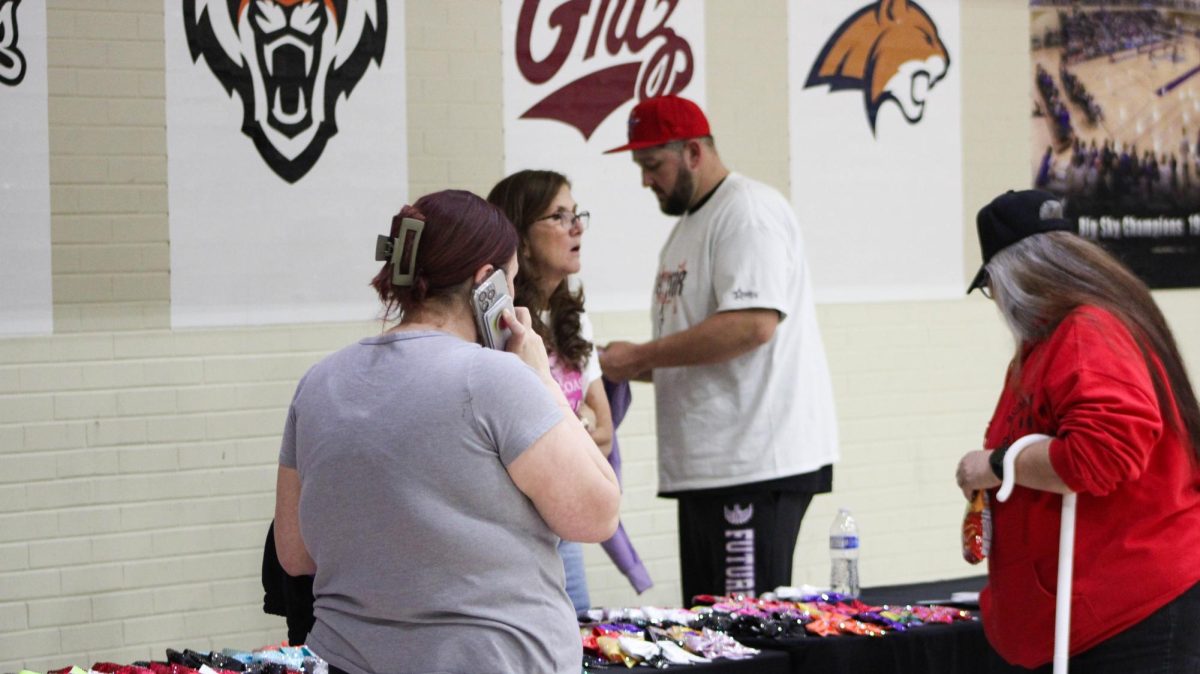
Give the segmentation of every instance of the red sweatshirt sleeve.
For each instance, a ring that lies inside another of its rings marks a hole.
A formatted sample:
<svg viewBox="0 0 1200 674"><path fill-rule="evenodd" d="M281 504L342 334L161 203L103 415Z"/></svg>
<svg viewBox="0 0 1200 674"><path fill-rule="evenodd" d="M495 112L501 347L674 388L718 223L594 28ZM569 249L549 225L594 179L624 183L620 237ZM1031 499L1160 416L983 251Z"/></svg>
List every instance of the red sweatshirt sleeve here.
<svg viewBox="0 0 1200 674"><path fill-rule="evenodd" d="M1111 492L1123 481L1138 478L1146 467L1150 453L1163 433L1163 420L1153 385L1141 353L1128 330L1116 318L1104 311L1089 307L1076 311L1061 324L1050 340L1061 342L1051 351L1046 384L1054 415L1058 420L1058 430L1050 448L1050 465L1072 491L1102 496Z"/></svg>

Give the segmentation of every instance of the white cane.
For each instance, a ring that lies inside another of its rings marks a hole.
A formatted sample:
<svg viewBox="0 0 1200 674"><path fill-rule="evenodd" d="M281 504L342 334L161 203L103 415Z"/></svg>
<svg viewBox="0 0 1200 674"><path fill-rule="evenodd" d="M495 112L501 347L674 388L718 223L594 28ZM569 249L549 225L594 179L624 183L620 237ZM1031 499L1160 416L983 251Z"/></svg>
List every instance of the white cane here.
<svg viewBox="0 0 1200 674"><path fill-rule="evenodd" d="M1059 554L1056 601L1054 651L1053 656L1053 674L1067 674L1068 669L1071 598L1076 508L1076 493L1066 493L1062 498L1060 521ZM1033 443L1052 438L1043 434L1030 434L1019 439L1009 447L1004 457L1003 481L997 496L998 501L1003 502L1009 498L1015 485L1015 462L1020 452Z"/></svg>

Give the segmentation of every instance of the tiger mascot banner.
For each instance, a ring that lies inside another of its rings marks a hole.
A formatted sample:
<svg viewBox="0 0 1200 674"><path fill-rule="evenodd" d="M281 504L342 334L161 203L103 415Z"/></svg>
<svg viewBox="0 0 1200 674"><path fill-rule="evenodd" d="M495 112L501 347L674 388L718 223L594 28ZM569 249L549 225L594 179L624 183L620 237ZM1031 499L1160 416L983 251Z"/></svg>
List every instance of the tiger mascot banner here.
<svg viewBox="0 0 1200 674"><path fill-rule="evenodd" d="M377 230L406 199L407 173L403 0L164 0L173 325L177 327L371 319L377 302L366 285L376 266L371 248Z"/></svg>
<svg viewBox="0 0 1200 674"><path fill-rule="evenodd" d="M966 288L963 238L961 105L959 0L789 0L789 59L792 198L805 229L815 285L820 301L867 301L960 297Z"/></svg>
<svg viewBox="0 0 1200 674"><path fill-rule="evenodd" d="M551 169L569 176L579 209L591 211L593 227L588 231L581 249L583 285L587 288L588 307L594 311L649 309L646 275L629 273L630 269L655 270L659 250L675 219L662 215L651 192L641 187L639 174L628 153L605 155L603 151L626 143L629 113L640 99L661 94L679 94L705 106L705 3L687 0L502 0L504 134L505 172L527 169Z"/></svg>
<svg viewBox="0 0 1200 674"><path fill-rule="evenodd" d="M52 329L47 51L47 18L45 4L40 0L0 0L0 155L0 227L5 243L0 248L0 335L48 334Z"/></svg>

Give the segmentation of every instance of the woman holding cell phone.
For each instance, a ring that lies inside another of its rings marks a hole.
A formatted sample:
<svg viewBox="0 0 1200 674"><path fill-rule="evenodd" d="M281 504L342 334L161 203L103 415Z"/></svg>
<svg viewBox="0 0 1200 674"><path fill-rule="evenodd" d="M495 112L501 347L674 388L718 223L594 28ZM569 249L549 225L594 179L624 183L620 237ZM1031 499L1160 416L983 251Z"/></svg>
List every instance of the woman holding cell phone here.
<svg viewBox="0 0 1200 674"><path fill-rule="evenodd" d="M615 476L553 378L544 345L524 307L501 313L510 334L504 351L481 348L472 293L501 268L511 280L518 272L516 231L498 209L466 191L444 191L425 196L399 212L375 253L384 264L372 282L384 306L385 332L342 349L319 362L300 380L286 420L277 479L275 540L280 562L290 575L314 574L315 622L306 645L329 663L332 674L411 671L523 671L578 672L582 651L556 548L559 537L598 542L611 536L617 525L619 490Z"/></svg>

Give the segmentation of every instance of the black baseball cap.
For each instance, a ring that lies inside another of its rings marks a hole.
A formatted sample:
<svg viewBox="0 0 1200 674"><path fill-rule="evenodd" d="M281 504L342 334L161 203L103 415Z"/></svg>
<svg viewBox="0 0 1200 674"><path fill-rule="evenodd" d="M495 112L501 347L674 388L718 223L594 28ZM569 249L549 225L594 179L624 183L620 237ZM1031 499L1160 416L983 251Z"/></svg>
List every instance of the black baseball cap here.
<svg viewBox="0 0 1200 674"><path fill-rule="evenodd" d="M986 265L993 256L1008 246L1032 235L1054 231L1076 232L1075 228L1064 216L1064 202L1056 195L1040 190L1010 190L994 199L977 213L977 227L983 263L967 291L968 293L987 284Z"/></svg>

